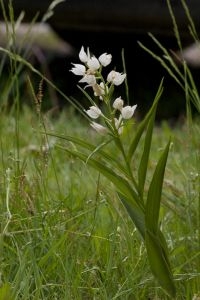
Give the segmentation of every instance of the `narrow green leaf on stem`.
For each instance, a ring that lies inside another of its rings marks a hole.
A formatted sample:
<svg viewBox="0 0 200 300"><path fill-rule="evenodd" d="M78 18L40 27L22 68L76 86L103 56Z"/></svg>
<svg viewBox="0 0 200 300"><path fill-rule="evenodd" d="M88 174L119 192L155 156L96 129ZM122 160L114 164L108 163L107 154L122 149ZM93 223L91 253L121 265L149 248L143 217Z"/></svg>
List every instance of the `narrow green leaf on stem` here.
<svg viewBox="0 0 200 300"><path fill-rule="evenodd" d="M170 139L162 154L158 162L151 181L147 197L145 212L146 233L145 238L148 257L152 272L162 287L171 297L175 297L175 288L172 274L169 262L168 256L167 245L164 237L162 233L159 228L159 216L162 188L164 177L164 173L166 165L170 144Z"/></svg>
<svg viewBox="0 0 200 300"><path fill-rule="evenodd" d="M138 171L138 183L141 197L143 198L144 187L147 173L147 170L150 152L152 139L152 135L154 126L156 110L156 105L154 109L149 121L145 138L143 151L139 166ZM158 103L157 100L156 103Z"/></svg>
<svg viewBox="0 0 200 300"><path fill-rule="evenodd" d="M130 162L132 158L140 140L143 133L147 126L150 119L152 115L156 109L157 108L157 104L162 94L163 90L163 79L160 84L156 95L152 106L150 110L148 112L144 119L139 125L137 129L136 133L131 143L128 151L128 155L127 157L129 162Z"/></svg>
<svg viewBox="0 0 200 300"><path fill-rule="evenodd" d="M130 203L130 200L125 197L125 196L118 192L118 195L120 200L126 209L129 216L138 230L144 241L145 239L145 220L144 209L138 206L137 203L133 202Z"/></svg>
<svg viewBox="0 0 200 300"><path fill-rule="evenodd" d="M170 139L158 162L155 170L153 176L148 192L146 205L145 212L145 216L146 226L148 230L152 232L156 235L158 232L159 224L158 226L159 220L160 202L161 200L162 188L164 177L164 173L167 159L170 145Z"/></svg>

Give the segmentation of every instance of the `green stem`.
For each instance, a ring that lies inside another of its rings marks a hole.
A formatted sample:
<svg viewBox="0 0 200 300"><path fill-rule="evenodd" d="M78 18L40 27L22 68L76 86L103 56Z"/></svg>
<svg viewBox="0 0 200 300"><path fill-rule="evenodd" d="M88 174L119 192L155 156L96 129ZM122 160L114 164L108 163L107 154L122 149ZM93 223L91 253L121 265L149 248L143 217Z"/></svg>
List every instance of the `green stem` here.
<svg viewBox="0 0 200 300"><path fill-rule="evenodd" d="M117 137L113 140L115 140L116 147L117 146L121 152L125 162L130 178L138 194L139 190L138 185L133 175L128 159L123 146L122 142L118 133L117 131Z"/></svg>

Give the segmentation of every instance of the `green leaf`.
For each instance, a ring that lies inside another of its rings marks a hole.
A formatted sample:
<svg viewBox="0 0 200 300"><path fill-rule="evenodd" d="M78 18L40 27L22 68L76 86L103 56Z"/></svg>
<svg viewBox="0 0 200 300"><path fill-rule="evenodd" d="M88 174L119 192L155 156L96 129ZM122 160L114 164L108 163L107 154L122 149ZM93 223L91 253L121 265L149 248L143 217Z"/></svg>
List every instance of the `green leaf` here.
<svg viewBox="0 0 200 300"><path fill-rule="evenodd" d="M146 206L145 213L145 220L147 229L152 232L156 235L158 231L159 225L158 227L159 218L160 204L162 191L162 187L164 178L164 173L170 145L170 139L158 162L148 191Z"/></svg>
<svg viewBox="0 0 200 300"><path fill-rule="evenodd" d="M106 152L101 149L113 140L108 140L108 141L98 146L92 145L94 144L89 143L84 140L75 137L69 136L65 136L54 133L45 132L41 132L43 133L50 136L56 137L60 139L66 140L66 141L74 143L76 145L78 145L83 148L92 152L89 156L91 157L93 154L98 153L101 157L103 159L109 163L110 162L122 173L126 176L129 177L129 175L127 171L124 166L120 163L119 159L112 155L112 156Z"/></svg>
<svg viewBox="0 0 200 300"><path fill-rule="evenodd" d="M143 151L139 166L138 171L138 183L141 197L143 197L144 188L146 177L148 164L150 151L151 148L152 136L154 126L157 103L159 102L156 102L155 108L152 113L151 118L150 116L149 123L147 129L146 136L145 138Z"/></svg>
<svg viewBox="0 0 200 300"><path fill-rule="evenodd" d="M156 95L152 106L151 108L148 112L144 119L139 125L137 129L136 133L130 145L128 152L128 161L130 162L137 147L141 137L144 131L147 126L150 119L152 115L156 109L157 108L157 104L162 94L163 90L163 79L160 84Z"/></svg>
<svg viewBox="0 0 200 300"><path fill-rule="evenodd" d="M136 227L140 233L143 239L145 240L145 220L144 209L143 209L136 204L138 203L130 203L129 199L128 199L123 195L118 192L118 195L120 200L126 209L128 214Z"/></svg>
<svg viewBox="0 0 200 300"><path fill-rule="evenodd" d="M168 253L167 246L165 239L162 233L159 228L159 216L162 188L164 177L164 173L166 165L170 144L170 139L162 154L158 162L151 181L148 193L145 211L146 234L145 237L147 251L148 257L152 272L158 281L171 297L175 297L175 288L172 274L168 257Z"/></svg>
<svg viewBox="0 0 200 300"><path fill-rule="evenodd" d="M176 294L176 291L174 283L172 274L168 262L165 257L166 257L164 250L161 245L158 237L148 230L147 229L145 239L146 243L146 247L149 261L152 272L159 283L163 289L167 292L170 297L174 298Z"/></svg>

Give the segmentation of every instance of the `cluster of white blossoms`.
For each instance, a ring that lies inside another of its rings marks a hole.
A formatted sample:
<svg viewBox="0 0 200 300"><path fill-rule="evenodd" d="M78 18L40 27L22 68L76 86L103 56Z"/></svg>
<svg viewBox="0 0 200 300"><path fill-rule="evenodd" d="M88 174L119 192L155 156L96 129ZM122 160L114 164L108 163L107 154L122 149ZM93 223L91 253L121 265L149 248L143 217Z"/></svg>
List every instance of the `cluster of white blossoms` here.
<svg viewBox="0 0 200 300"><path fill-rule="evenodd" d="M97 119L101 116L110 126L108 127L117 130L120 135L123 130L123 120L127 120L133 117L137 105L131 106L124 106L124 101L119 97L114 100L112 104L110 104L113 92L113 87L121 85L124 81L126 77L126 74L120 73L114 70L110 71L107 76L106 81L102 74L102 68L108 66L111 62L112 58L111 54L104 53L97 58L91 55L88 47L87 52L82 47L79 53L79 58L82 64L73 64L73 69L72 67L71 72L75 74L82 77L78 82L87 84L86 87L90 87L93 89L94 95L104 102L110 109L112 106L112 111L109 110L110 116L105 115L101 110L96 104L90 106L88 110L86 110L87 115L92 119ZM108 132L108 128L101 125L93 121L91 125L98 133L104 134Z"/></svg>

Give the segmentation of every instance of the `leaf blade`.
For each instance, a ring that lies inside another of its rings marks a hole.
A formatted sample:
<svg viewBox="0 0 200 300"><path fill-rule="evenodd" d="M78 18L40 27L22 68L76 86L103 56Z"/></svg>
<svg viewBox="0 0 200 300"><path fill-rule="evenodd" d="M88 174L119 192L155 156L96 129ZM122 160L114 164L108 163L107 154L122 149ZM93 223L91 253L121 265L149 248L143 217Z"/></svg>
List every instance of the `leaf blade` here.
<svg viewBox="0 0 200 300"><path fill-rule="evenodd" d="M156 234L157 234L158 230L159 215L161 198L163 181L164 179L164 173L166 165L169 150L170 144L170 139L164 150L158 162L151 181L148 192L146 204L145 215L145 220L147 229L152 232Z"/></svg>
<svg viewBox="0 0 200 300"><path fill-rule="evenodd" d="M157 104L162 94L163 90L163 79L160 84L157 92L153 103L152 106L148 112L144 119L139 125L137 129L136 133L133 139L130 144L127 157L129 162L130 162L133 156L138 144L145 129L152 115L156 109L157 108Z"/></svg>
<svg viewBox="0 0 200 300"><path fill-rule="evenodd" d="M167 259L166 261L164 250L161 245L160 242L159 238L156 236L151 232L147 230L146 232L145 239L147 252L151 270L157 280L164 290L173 298L174 298L176 294L176 290L173 279L172 273L169 265Z"/></svg>

